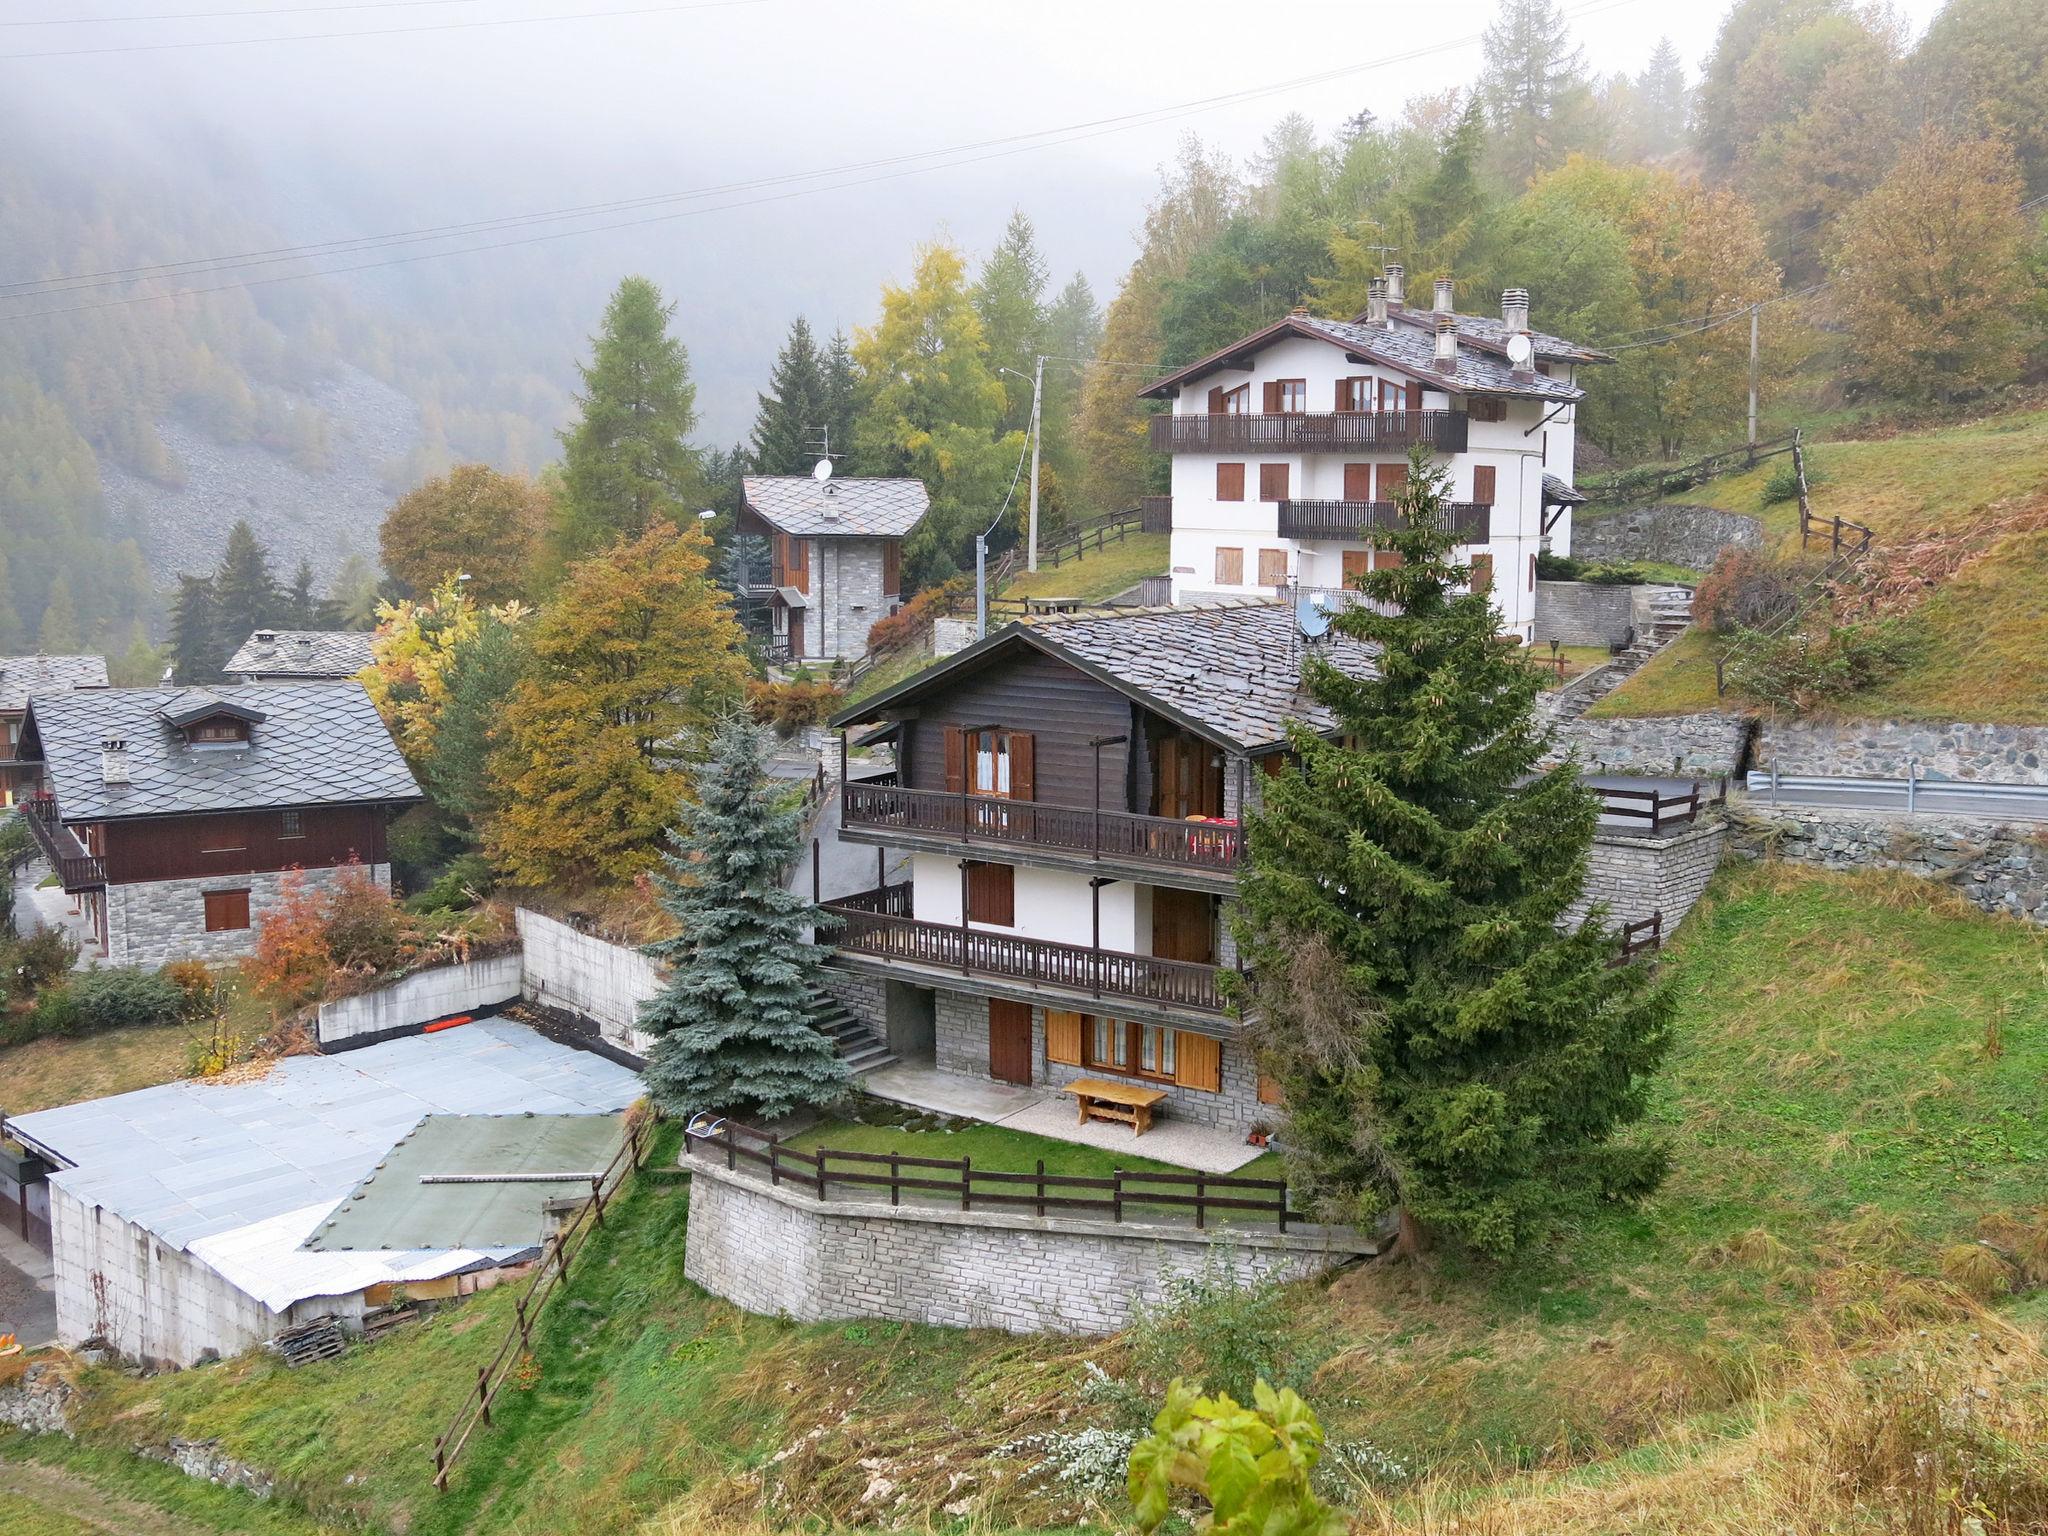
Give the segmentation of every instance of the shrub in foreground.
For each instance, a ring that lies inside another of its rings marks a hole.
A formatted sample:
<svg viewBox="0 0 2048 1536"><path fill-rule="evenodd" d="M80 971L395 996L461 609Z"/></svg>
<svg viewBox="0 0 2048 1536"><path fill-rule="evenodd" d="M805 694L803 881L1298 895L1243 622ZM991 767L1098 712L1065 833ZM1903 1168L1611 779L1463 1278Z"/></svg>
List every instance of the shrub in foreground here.
<svg viewBox="0 0 2048 1536"><path fill-rule="evenodd" d="M122 967L108 968L94 967L73 977L68 988L81 1030L91 1032L126 1027L168 1024L179 1019L186 1010L186 996L178 985L158 974Z"/></svg>

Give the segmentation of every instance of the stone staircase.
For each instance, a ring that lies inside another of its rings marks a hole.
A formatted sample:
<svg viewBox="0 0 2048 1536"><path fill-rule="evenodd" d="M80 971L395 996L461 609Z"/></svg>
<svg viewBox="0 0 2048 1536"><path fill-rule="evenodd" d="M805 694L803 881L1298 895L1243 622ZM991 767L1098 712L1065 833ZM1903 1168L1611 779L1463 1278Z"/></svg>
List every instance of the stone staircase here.
<svg viewBox="0 0 2048 1536"><path fill-rule="evenodd" d="M827 994L816 993L813 1021L818 1030L834 1040L837 1051L856 1075L895 1063L898 1059L867 1025Z"/></svg>
<svg viewBox="0 0 2048 1536"><path fill-rule="evenodd" d="M1631 645L1603 667L1561 691L1553 711L1553 720L1560 722L1580 718L1596 701L1615 690L1632 674L1691 626L1692 590L1682 587L1660 587L1650 595L1650 622L1646 631L1637 631Z"/></svg>

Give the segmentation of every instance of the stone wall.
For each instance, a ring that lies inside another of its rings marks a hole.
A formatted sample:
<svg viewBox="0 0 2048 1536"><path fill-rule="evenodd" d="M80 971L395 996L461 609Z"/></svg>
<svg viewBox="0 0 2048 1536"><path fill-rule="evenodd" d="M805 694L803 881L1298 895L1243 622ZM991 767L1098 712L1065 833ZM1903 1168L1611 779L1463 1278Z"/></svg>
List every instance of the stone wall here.
<svg viewBox="0 0 2048 1536"><path fill-rule="evenodd" d="M1583 582L1538 580L1536 587L1534 645L1539 652L1553 640L1572 646L1607 646L1625 640L1634 624L1634 587Z"/></svg>
<svg viewBox="0 0 2048 1536"><path fill-rule="evenodd" d="M1726 826L1718 819L1673 835L1658 837L1628 835L1604 830L1596 835L1590 856L1585 890L1566 916L1576 923L1595 902L1605 902L1615 927L1663 913L1663 934L1668 938L1703 893L1721 859L1726 837Z"/></svg>
<svg viewBox="0 0 2048 1536"><path fill-rule="evenodd" d="M959 1328L994 1327L1017 1333L1111 1333L1127 1325L1137 1305L1160 1303L1166 1277L1221 1269L1245 1287L1315 1275L1371 1251L1367 1245L1305 1234L1201 1232L1197 1229L837 1200L821 1202L788 1186L773 1187L698 1158L684 1157L692 1182L684 1271L689 1280L751 1312L809 1322L862 1317Z"/></svg>
<svg viewBox="0 0 2048 1536"><path fill-rule="evenodd" d="M1587 771L1614 773L1690 777L1732 776L1740 770L1751 727L1748 717L1714 712L1687 715L1635 718L1581 717L1556 723L1548 761L1557 761L1573 750Z"/></svg>
<svg viewBox="0 0 2048 1536"><path fill-rule="evenodd" d="M1573 515L1572 556L1584 562L1623 563L1645 560L1659 561L1703 572L1710 568L1720 550L1731 545L1752 550L1763 548L1763 529L1758 519L1709 507L1686 505L1654 505L1591 515L1582 507Z"/></svg>
<svg viewBox="0 0 2048 1536"><path fill-rule="evenodd" d="M214 961L244 957L254 951L258 925L282 897L287 873L258 873L110 885L106 891L108 919L108 963L152 968L174 958L195 958ZM248 890L251 925L245 929L206 932L204 914L205 892ZM307 888L318 889L336 884L343 874L340 868L317 868L300 871ZM388 889L392 873L388 864L358 865L378 885Z"/></svg>
<svg viewBox="0 0 2048 1536"><path fill-rule="evenodd" d="M1916 816L1828 807L1772 806L1758 799L1743 800L1730 820L1730 849L1745 857L1777 857L1833 870L1897 868L1948 886L1984 910L2048 924L2048 838L2036 824L2009 825L1975 818Z"/></svg>
<svg viewBox="0 0 2048 1536"><path fill-rule="evenodd" d="M976 643L975 624L973 618L940 617L934 620L931 633L931 654L934 659L945 658Z"/></svg>
<svg viewBox="0 0 2048 1536"><path fill-rule="evenodd" d="M1891 778L1905 778L1909 762L1917 761L1921 778L2048 785L2048 727L1886 721L1830 723L1769 720L1760 727L1755 767L1788 775Z"/></svg>
<svg viewBox="0 0 2048 1536"><path fill-rule="evenodd" d="M635 1055L644 1056L653 1040L637 1028L640 1003L658 994L663 984L658 965L634 948L608 941L523 907L515 914L522 945L521 994L545 1006L565 1009L596 1022L604 1041Z"/></svg>
<svg viewBox="0 0 2048 1536"><path fill-rule="evenodd" d="M463 964L433 967L371 991L320 1005L316 1036L325 1049L353 1040L363 1042L452 1015L494 1009L521 997L522 960L518 953L509 953Z"/></svg>
<svg viewBox="0 0 2048 1536"><path fill-rule="evenodd" d="M883 540L869 538L822 538L811 541L813 607L806 620L806 644L810 655L828 658L852 658L865 653L869 628L890 611L891 605L883 590Z"/></svg>

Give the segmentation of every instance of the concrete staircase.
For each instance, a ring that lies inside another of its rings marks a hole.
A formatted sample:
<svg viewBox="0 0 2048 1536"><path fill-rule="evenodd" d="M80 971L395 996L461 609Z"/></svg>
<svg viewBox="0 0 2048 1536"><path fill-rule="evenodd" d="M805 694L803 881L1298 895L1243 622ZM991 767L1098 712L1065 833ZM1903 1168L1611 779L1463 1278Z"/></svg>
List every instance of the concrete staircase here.
<svg viewBox="0 0 2048 1536"><path fill-rule="evenodd" d="M1638 630L1630 646L1604 666L1563 690L1552 715L1555 721L1579 719L1596 701L1615 690L1632 674L1685 631L1692 623L1692 590L1681 587L1661 587L1650 595L1650 621L1646 630Z"/></svg>
<svg viewBox="0 0 2048 1536"><path fill-rule="evenodd" d="M820 993L815 995L814 1023L818 1030L834 1040L837 1051L856 1075L895 1063L898 1059L866 1024L857 1019L843 1006L827 995Z"/></svg>

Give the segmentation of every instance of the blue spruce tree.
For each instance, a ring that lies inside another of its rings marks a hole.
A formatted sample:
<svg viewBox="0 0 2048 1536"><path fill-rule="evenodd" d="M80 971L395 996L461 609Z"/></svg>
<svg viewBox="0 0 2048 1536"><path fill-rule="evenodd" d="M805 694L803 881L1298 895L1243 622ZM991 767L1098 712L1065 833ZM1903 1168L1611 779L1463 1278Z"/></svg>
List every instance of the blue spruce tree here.
<svg viewBox="0 0 2048 1536"><path fill-rule="evenodd" d="M657 1037L643 1077L656 1104L671 1114L716 1111L769 1119L836 1100L848 1091L851 1077L833 1042L812 1025L812 985L820 974L826 950L806 933L831 918L785 886L784 873L802 846L803 816L767 776L766 730L738 714L719 724L693 774L698 799L668 836L674 851L664 854L666 873L655 876L661 907L677 921L678 935L643 946L643 952L670 967L670 981L642 1007L641 1026Z"/></svg>

